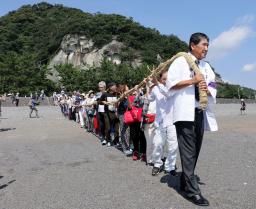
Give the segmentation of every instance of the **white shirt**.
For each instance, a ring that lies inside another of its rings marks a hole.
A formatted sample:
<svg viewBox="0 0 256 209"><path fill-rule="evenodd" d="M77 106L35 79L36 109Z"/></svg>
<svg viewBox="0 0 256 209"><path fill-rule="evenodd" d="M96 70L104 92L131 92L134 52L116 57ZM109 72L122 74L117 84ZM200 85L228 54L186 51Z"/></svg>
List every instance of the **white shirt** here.
<svg viewBox="0 0 256 209"><path fill-rule="evenodd" d="M98 105L98 112L100 112L104 113L105 112L104 105Z"/></svg>
<svg viewBox="0 0 256 209"><path fill-rule="evenodd" d="M195 99L195 88L194 84L189 86L181 89L175 90L171 90L172 94L173 94L172 98L173 102L173 122L184 121L194 121L195 113L195 109L198 105ZM203 75L208 86L208 90L209 90L212 96L208 96L208 105L204 113L205 130L214 131L218 131L217 121L216 123L215 117L210 108L211 104L216 102L216 96L217 92L214 86L215 82L215 75L209 64L205 61L201 60L199 65L198 65ZM166 87L170 89L181 81L190 79L194 76L194 72L190 70L190 68L185 58L183 57L179 57L173 62L169 68ZM192 57L194 61L196 59L193 55L189 53Z"/></svg>
<svg viewBox="0 0 256 209"><path fill-rule="evenodd" d="M116 102L117 101L117 97L107 97L107 102ZM117 108L116 109L115 105L108 105L108 110L114 112L116 112Z"/></svg>
<svg viewBox="0 0 256 209"><path fill-rule="evenodd" d="M68 108L72 108L72 99L70 98L69 97L67 101L68 107Z"/></svg>
<svg viewBox="0 0 256 209"><path fill-rule="evenodd" d="M172 117L172 107L171 97L166 96L165 94L161 93L161 92L163 88L166 92L167 91L169 90L162 84L159 85L154 87L153 88L151 92L148 96L148 100L151 102L155 101L156 103L156 116L155 121L154 123L156 127L163 126L161 127L166 127L173 124Z"/></svg>
<svg viewBox="0 0 256 209"><path fill-rule="evenodd" d="M156 103L157 102L153 101L149 103L149 105L147 113L150 114L156 114Z"/></svg>
<svg viewBox="0 0 256 209"><path fill-rule="evenodd" d="M85 107L87 99L83 100L82 101L81 99L80 104L82 107L80 108L80 112L84 113L86 111L86 107Z"/></svg>
<svg viewBox="0 0 256 209"><path fill-rule="evenodd" d="M87 98L86 100L86 104L88 109L93 109L93 106L95 101L95 97L91 97L93 98Z"/></svg>

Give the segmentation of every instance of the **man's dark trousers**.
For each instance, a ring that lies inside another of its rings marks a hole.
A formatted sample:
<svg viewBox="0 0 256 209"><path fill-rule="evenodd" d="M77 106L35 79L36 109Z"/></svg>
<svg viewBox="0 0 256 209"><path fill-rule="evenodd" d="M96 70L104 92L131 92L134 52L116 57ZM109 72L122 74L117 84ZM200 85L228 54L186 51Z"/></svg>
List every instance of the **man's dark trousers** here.
<svg viewBox="0 0 256 209"><path fill-rule="evenodd" d="M194 122L186 121L179 121L175 123L176 129L179 148L180 155L182 167L181 184L181 189L185 191L186 195L190 197L201 193L198 184L197 179L194 173L202 143L204 131L204 120L203 111L197 108L195 110L195 118Z"/></svg>

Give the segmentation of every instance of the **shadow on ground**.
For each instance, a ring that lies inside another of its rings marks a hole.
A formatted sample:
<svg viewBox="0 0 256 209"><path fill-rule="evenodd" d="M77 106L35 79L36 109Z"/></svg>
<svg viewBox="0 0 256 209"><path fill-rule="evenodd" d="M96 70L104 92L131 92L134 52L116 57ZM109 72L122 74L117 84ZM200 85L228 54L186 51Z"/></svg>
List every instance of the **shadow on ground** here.
<svg viewBox="0 0 256 209"><path fill-rule="evenodd" d="M1 128L0 131L1 132L13 130L16 130L16 128Z"/></svg>
<svg viewBox="0 0 256 209"><path fill-rule="evenodd" d="M0 190L1 190L7 187L11 184L15 182L17 180L11 180L13 181L9 181L8 183L1 185L0 186ZM1 179L5 176L0 176L0 180Z"/></svg>
<svg viewBox="0 0 256 209"><path fill-rule="evenodd" d="M182 172L178 172L177 174L179 175L175 176L171 176L170 174L167 174L161 177L160 182L161 183L166 183L168 186L169 187L173 189L180 195L184 198L187 199L185 194L184 192L180 190L180 180ZM199 176L195 175L199 185L204 185L206 184L202 182Z"/></svg>

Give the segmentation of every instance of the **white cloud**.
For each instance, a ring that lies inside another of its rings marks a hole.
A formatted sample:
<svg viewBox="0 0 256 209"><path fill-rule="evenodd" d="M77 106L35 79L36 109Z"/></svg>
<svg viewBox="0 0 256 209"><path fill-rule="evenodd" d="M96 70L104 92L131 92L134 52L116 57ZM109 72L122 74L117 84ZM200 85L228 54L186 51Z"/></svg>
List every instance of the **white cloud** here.
<svg viewBox="0 0 256 209"><path fill-rule="evenodd" d="M247 64L243 66L242 71L248 72L255 71L256 71L256 64Z"/></svg>
<svg viewBox="0 0 256 209"><path fill-rule="evenodd" d="M238 24L243 24L241 25L248 24L249 24L254 21L255 17L255 16L251 14L248 14L242 17L238 18L237 23Z"/></svg>
<svg viewBox="0 0 256 209"><path fill-rule="evenodd" d="M209 59L214 60L222 57L228 54L236 49L240 46L243 41L250 37L253 33L252 29L248 26L234 26L228 30L223 32L216 38L210 43L209 54Z"/></svg>
<svg viewBox="0 0 256 209"><path fill-rule="evenodd" d="M209 51L209 55L208 57L210 61L215 60L223 57L237 49L243 42L244 41L253 36L255 33L250 25L251 22L255 19L253 15L245 15L245 16L238 18L237 23L229 29L225 31L220 34L210 43Z"/></svg>

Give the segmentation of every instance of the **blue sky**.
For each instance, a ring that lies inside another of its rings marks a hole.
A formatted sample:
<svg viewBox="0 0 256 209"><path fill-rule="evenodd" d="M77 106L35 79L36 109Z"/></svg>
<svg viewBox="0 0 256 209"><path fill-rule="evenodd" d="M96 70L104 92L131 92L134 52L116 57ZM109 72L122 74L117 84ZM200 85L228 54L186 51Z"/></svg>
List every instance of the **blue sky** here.
<svg viewBox="0 0 256 209"><path fill-rule="evenodd" d="M176 35L181 39L187 42L192 32L204 32L211 38L210 47L207 59L222 76L224 80L232 83L239 84L256 89L256 1L250 0L226 0L204 1L200 0L196 1L182 0L177 1L165 0L152 1L148 0L49 0L45 2L62 4L66 6L78 8L84 11L94 13L98 12L105 13L115 13L130 17L145 26L155 28L164 34L172 34ZM0 16L6 14L10 11L15 10L25 4L34 4L42 1L32 0L9 0L8 3L1 1L0 6Z"/></svg>

